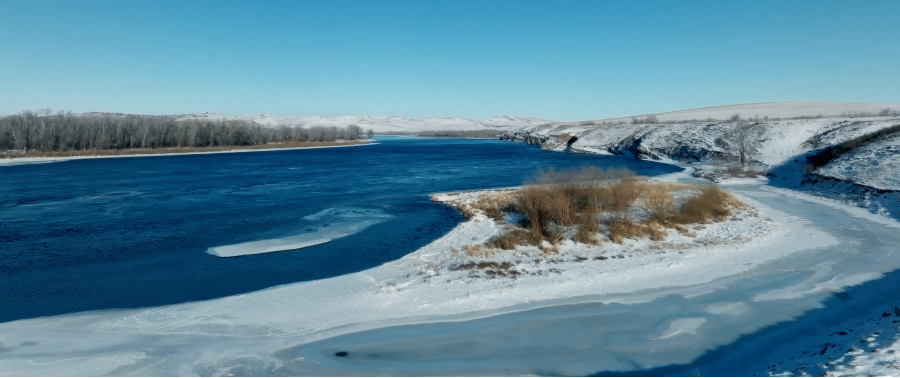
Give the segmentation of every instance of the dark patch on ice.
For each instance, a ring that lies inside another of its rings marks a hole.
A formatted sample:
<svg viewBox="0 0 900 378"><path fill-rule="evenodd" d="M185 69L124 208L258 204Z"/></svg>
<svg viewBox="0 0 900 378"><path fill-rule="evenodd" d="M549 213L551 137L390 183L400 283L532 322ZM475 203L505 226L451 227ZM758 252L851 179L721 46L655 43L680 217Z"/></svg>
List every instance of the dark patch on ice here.
<svg viewBox="0 0 900 378"><path fill-rule="evenodd" d="M340 357L346 357L349 353L345 351L340 351L335 353L335 356Z"/></svg>

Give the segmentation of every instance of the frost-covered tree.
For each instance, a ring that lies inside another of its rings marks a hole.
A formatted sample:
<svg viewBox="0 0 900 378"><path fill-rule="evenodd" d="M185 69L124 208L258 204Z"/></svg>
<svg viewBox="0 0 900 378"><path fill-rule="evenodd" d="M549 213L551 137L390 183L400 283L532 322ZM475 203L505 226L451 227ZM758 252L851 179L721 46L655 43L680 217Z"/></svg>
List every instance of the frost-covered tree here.
<svg viewBox="0 0 900 378"><path fill-rule="evenodd" d="M215 121L199 118L192 118L181 121L175 116L150 116L104 113L75 115L70 112L52 112L48 109L41 109L36 112L26 111L0 118L0 153L11 150L30 152L150 148L193 148L227 146L240 146L287 142L312 142L333 141L338 138L352 140L358 138L361 131L358 125L351 125L345 128L315 126L308 129L301 126L285 126L268 127L251 122L236 120L219 120Z"/></svg>
<svg viewBox="0 0 900 378"><path fill-rule="evenodd" d="M729 146L732 155L737 156L742 168L746 166L751 160L759 154L758 150L761 144L764 131L763 126L758 123L750 123L738 122L730 129L725 133L724 137Z"/></svg>

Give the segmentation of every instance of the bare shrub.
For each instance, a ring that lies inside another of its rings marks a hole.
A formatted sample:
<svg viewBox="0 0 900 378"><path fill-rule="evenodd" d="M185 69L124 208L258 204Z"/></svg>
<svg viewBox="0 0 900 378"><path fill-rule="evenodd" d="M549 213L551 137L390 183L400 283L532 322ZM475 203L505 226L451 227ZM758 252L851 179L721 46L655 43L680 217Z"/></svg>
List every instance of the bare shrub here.
<svg viewBox="0 0 900 378"><path fill-rule="evenodd" d="M633 222L625 216L616 216L607 220L607 226L609 230L609 237L614 243L623 244L625 239L640 237L644 235L643 227Z"/></svg>
<svg viewBox="0 0 900 378"><path fill-rule="evenodd" d="M601 245L600 240L595 236L600 232L599 223L594 214L587 214L581 213L578 218L578 230L573 238L576 242L593 245Z"/></svg>
<svg viewBox="0 0 900 378"><path fill-rule="evenodd" d="M542 240L546 234L550 233L550 229L553 224L566 221L570 219L571 207L562 192L549 187L537 186L526 186L520 192L518 199L518 205L527 219L533 233L536 238ZM565 214L564 218L560 220L560 214ZM574 213L571 217L574 218Z"/></svg>
<svg viewBox="0 0 900 378"><path fill-rule="evenodd" d="M660 223L654 220L649 220L644 226L645 232L650 239L654 241L664 241L668 234L666 228Z"/></svg>
<svg viewBox="0 0 900 378"><path fill-rule="evenodd" d="M495 248L505 250L511 250L516 248L516 246L534 245L539 244L542 240L537 239L534 233L519 229L517 229L510 232L499 235L492 238L485 243L485 246L489 248Z"/></svg>
<svg viewBox="0 0 900 378"><path fill-rule="evenodd" d="M615 211L624 211L631 207L640 194L636 178L632 176L620 179L617 183L609 187L608 197L600 199L604 209ZM605 191L600 191L601 195L605 193Z"/></svg>
<svg viewBox="0 0 900 378"><path fill-rule="evenodd" d="M700 187L681 184L642 182L628 170L603 170L592 166L577 170L565 171L548 170L539 173L533 182L526 185L516 193L505 193L501 196L488 196L477 201L475 206L493 217L502 218L503 212L516 212L524 215L522 228L509 227L505 232L487 241L484 246L490 250L511 250L519 246L531 245L540 247L543 255L555 253L558 244L570 234L575 242L593 245L601 245L599 236L603 230L613 242L621 244L625 239L647 237L656 242L667 240L669 228L674 228L684 235L692 237L696 235L682 225L722 221L732 214L731 209L745 207L735 198L714 185ZM631 219L629 214L638 199L649 216L641 220ZM687 190L697 193L677 203L672 192ZM476 250L470 251L467 245L467 254L481 256L486 253ZM601 217L606 227L601 229Z"/></svg>
<svg viewBox="0 0 900 378"><path fill-rule="evenodd" d="M654 185L645 185L643 193L643 206L646 211L651 214L651 219L663 220L668 219L671 214L674 201L670 193L670 188L659 184Z"/></svg>
<svg viewBox="0 0 900 378"><path fill-rule="evenodd" d="M710 185L701 188L699 195L689 198L682 203L679 213L674 216L673 220L679 223L685 224L696 223L706 223L712 220L717 221L721 221L731 214L731 212L728 205L736 200L727 193L716 186Z"/></svg>
<svg viewBox="0 0 900 378"><path fill-rule="evenodd" d="M564 171L547 170L538 173L534 183L527 185L520 191L517 201L517 207L528 220L527 224L538 239L546 238L556 244L548 238L558 233L556 228L560 226L567 227L593 220L602 208L619 209L629 208L638 196L636 179L633 173L627 170L605 170L595 167L584 167L578 170ZM582 240L588 240L587 235L592 227L588 225Z"/></svg>

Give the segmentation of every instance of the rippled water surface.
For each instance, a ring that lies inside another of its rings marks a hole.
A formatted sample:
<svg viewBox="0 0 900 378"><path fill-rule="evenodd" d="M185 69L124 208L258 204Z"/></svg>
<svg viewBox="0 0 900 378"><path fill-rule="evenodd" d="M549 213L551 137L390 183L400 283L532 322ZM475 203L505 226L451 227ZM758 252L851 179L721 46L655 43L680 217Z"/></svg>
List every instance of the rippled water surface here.
<svg viewBox="0 0 900 378"><path fill-rule="evenodd" d="M447 232L462 219L455 210L429 202L428 193L518 185L539 168L551 166L562 168L593 164L608 167L626 167L648 176L678 171L672 166L613 157L552 153L522 144L489 140L459 140L383 137L378 145L360 147L195 155L73 160L49 164L0 166L0 293L0 322L79 311L152 306L221 297L288 283L325 278L367 269L404 256ZM306 217L330 209L370 209L392 216L348 236L302 249L224 258L206 253L210 248L266 240L288 239L320 225Z"/></svg>

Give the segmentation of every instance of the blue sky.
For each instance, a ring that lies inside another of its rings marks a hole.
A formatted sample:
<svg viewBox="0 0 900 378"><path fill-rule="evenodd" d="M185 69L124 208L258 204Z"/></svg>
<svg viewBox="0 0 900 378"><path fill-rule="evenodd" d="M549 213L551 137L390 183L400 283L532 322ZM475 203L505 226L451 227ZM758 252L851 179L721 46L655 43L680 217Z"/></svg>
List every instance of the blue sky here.
<svg viewBox="0 0 900 378"><path fill-rule="evenodd" d="M453 116L481 119L505 113L555 120L594 119L732 103L790 100L900 102L900 1L475 1L146 1L1 1L0 9L0 115L38 108L154 114L173 114L204 111L237 114L265 113L291 116L360 114L404 117Z"/></svg>

